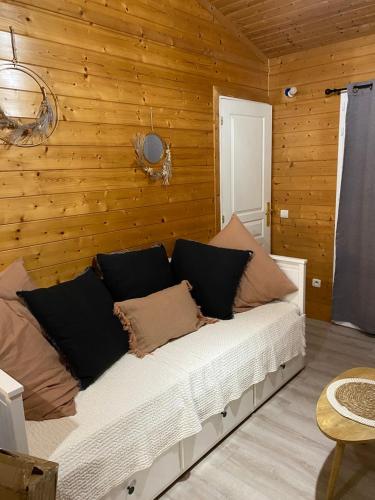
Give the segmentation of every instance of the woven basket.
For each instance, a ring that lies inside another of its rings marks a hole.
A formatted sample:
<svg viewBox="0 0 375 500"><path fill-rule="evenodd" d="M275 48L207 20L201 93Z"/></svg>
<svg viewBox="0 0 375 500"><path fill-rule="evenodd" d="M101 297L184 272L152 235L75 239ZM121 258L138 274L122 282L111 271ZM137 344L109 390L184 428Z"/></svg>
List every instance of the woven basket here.
<svg viewBox="0 0 375 500"><path fill-rule="evenodd" d="M352 420L368 426L375 427L375 380L356 378L349 378L336 381L330 384L327 389L327 398L333 408L343 416Z"/></svg>

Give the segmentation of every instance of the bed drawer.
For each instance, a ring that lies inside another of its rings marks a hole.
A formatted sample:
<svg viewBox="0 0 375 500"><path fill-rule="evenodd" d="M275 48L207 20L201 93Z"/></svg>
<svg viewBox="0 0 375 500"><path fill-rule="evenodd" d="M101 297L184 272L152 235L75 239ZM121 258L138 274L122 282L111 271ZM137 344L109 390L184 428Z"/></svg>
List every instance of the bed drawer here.
<svg viewBox="0 0 375 500"><path fill-rule="evenodd" d="M188 468L198 460L211 448L220 440L223 435L223 419L221 414L215 415L207 419L202 425L202 431L182 441L183 463L184 470Z"/></svg>
<svg viewBox="0 0 375 500"><path fill-rule="evenodd" d="M299 371L304 367L304 358L302 355L298 355L280 366L279 370L268 374L264 381L259 383L254 386L255 396L255 407L257 407L270 397L275 392L292 378Z"/></svg>
<svg viewBox="0 0 375 500"><path fill-rule="evenodd" d="M305 363L305 358L301 354L293 358L284 365L283 372L284 383L285 383L289 380L304 367Z"/></svg>
<svg viewBox="0 0 375 500"><path fill-rule="evenodd" d="M255 396L255 407L257 407L265 401L275 392L283 385L284 381L283 373L283 369L281 366L276 372L272 372L267 375L265 379L254 386Z"/></svg>
<svg viewBox="0 0 375 500"><path fill-rule="evenodd" d="M224 435L228 433L245 419L253 412L254 408L254 391L253 386L246 391L242 395L240 398L229 403L222 414L223 434Z"/></svg>
<svg viewBox="0 0 375 500"><path fill-rule="evenodd" d="M126 483L124 500L152 500L165 489L166 485L170 484L178 478L183 472L182 467L180 449L180 444L178 443L158 457L149 469L135 473Z"/></svg>

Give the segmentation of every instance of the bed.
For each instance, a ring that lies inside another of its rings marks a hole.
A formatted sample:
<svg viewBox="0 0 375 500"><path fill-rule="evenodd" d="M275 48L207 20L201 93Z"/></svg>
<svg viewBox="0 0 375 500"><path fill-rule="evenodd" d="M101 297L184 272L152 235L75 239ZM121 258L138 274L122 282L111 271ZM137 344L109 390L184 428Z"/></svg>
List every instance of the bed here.
<svg viewBox="0 0 375 500"><path fill-rule="evenodd" d="M231 320L218 322L168 344L142 359L126 354L89 388L79 393L76 399L77 413L74 417L38 422L24 422L22 406L22 387L4 373L0 373L1 418L7 423L0 433L0 446L59 462L58 498L65 500L103 499L110 500L140 499L145 500L154 498L251 413L304 366L305 343L304 330L304 286L306 261L299 259L273 257L292 281L298 285L299 290L282 301L271 303L237 315Z"/></svg>

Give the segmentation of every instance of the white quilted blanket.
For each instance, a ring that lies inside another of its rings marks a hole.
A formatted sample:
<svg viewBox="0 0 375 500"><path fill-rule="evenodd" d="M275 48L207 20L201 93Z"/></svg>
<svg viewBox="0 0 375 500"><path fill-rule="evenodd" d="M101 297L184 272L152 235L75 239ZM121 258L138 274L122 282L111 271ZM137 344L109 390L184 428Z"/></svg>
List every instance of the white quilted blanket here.
<svg viewBox="0 0 375 500"><path fill-rule="evenodd" d="M136 471L149 467L157 456L179 441L200 431L202 422L211 415L218 413L232 400L239 398L246 389L264 379L267 373L277 370L281 364L305 351L304 320L292 304L278 301L235 316L233 320L216 323L168 344L142 359L127 354L115 364L92 386L77 396L77 416L41 422L26 422L31 455L59 462L58 497L62 500L97 500L123 482Z"/></svg>

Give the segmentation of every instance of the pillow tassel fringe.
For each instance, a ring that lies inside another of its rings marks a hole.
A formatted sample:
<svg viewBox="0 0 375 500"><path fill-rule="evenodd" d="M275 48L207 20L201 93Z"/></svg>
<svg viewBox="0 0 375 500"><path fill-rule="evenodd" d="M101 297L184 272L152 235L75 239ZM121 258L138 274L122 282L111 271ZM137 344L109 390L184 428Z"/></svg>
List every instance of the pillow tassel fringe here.
<svg viewBox="0 0 375 500"><path fill-rule="evenodd" d="M136 335L132 327L131 321L129 320L118 305L114 305L114 313L119 319L124 329L128 332L129 336L129 345L131 352L135 354L138 357L143 358L147 354L139 349Z"/></svg>

